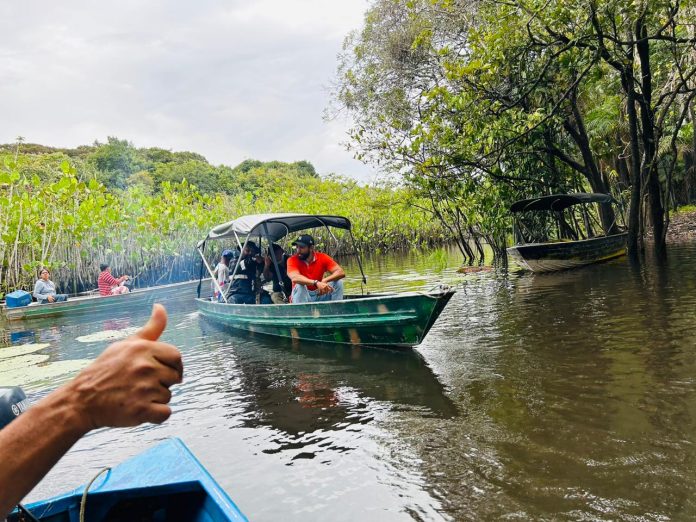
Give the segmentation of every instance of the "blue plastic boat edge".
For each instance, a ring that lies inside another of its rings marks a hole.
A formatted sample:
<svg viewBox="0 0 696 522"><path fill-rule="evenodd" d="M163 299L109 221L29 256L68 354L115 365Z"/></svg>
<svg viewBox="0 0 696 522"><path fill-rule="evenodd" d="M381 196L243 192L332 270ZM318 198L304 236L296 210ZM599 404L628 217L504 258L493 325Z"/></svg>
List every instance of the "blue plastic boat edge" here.
<svg viewBox="0 0 696 522"><path fill-rule="evenodd" d="M205 520L249 521L232 500L179 438L169 438L156 446L116 466L109 472L102 475L91 485L87 499L88 510L90 504L89 499L93 497L115 496L129 498L141 496L148 491L168 495L204 490L208 499L214 504L214 510L218 515ZM46 500L31 503L26 507L39 519L63 512L74 512L79 506L85 486L81 486L69 492Z"/></svg>

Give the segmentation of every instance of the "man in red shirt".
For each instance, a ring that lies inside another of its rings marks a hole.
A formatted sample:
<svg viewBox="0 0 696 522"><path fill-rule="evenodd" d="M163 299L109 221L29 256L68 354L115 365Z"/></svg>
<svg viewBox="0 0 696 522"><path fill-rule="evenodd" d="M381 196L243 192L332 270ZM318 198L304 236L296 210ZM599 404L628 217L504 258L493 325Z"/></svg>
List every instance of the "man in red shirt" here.
<svg viewBox="0 0 696 522"><path fill-rule="evenodd" d="M129 291L128 287L121 284L129 279L129 275L124 275L116 279L111 273L109 265L103 262L100 266L101 273L98 278L98 286L100 295L103 296L114 295L128 293Z"/></svg>
<svg viewBox="0 0 696 522"><path fill-rule="evenodd" d="M293 243L297 252L287 260L287 274L292 283L291 303L300 303L339 300L343 300L343 280L345 273L338 263L326 254L315 251L314 240L311 235L303 234Z"/></svg>

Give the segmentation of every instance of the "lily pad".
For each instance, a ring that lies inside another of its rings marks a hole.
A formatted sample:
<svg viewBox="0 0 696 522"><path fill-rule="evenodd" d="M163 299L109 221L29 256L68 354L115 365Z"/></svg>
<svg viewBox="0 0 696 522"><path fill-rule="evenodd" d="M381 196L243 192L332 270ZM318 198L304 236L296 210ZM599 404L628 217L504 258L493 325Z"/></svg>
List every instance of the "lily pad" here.
<svg viewBox="0 0 696 522"><path fill-rule="evenodd" d="M76 360L71 360L59 361L38 366L35 365L6 371L0 370L0 383L7 386L13 386L11 385L26 387L29 385L37 384L48 381L51 386L55 386L57 379L64 376L66 379L85 367L92 361L81 358Z"/></svg>
<svg viewBox="0 0 696 522"><path fill-rule="evenodd" d="M2 348L0 348L0 359L15 357L32 353L44 349L50 345L47 343L33 343L29 344L25 344L17 346L13 346Z"/></svg>
<svg viewBox="0 0 696 522"><path fill-rule="evenodd" d="M8 358L0 360L0 373L28 367L36 365L45 362L49 359L50 355L24 355L11 358Z"/></svg>
<svg viewBox="0 0 696 522"><path fill-rule="evenodd" d="M129 327L119 330L106 330L83 336L77 337L76 341L84 343L111 341L125 338L133 334L140 329L137 327Z"/></svg>

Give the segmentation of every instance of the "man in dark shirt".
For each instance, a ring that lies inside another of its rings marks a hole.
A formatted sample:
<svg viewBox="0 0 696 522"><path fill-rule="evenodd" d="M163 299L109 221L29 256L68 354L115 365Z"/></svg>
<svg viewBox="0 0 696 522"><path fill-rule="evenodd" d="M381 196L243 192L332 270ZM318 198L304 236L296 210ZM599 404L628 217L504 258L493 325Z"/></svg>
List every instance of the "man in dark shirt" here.
<svg viewBox="0 0 696 522"><path fill-rule="evenodd" d="M256 295L255 280L261 272L263 267L263 262L256 244L252 241L248 241L244 246L238 259L235 266L230 265L230 272L232 281L230 287L229 293L227 297L228 303L235 304L256 304Z"/></svg>
<svg viewBox="0 0 696 522"><path fill-rule="evenodd" d="M287 298L289 297L292 286L292 282L287 274L287 260L289 257L280 245L273 243L271 247L273 251L273 255L278 264L281 279L283 283L282 288L279 281L278 275L271 257L271 248L265 258L263 276L266 281L270 281L272 278L273 283L272 292L270 297L273 304L283 304L288 302Z"/></svg>

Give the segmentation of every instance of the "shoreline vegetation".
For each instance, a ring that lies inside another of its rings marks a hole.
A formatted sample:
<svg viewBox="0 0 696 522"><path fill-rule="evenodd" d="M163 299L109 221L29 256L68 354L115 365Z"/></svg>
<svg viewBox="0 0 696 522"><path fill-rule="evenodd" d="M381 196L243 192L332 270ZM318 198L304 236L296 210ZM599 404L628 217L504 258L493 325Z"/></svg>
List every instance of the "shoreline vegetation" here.
<svg viewBox="0 0 696 522"><path fill-rule="evenodd" d="M140 287L198 278L200 262L194 247L212 226L246 214L273 212L323 213L345 215L352 220L356 241L361 251L387 250L451 242L450 234L424 209L429 203L404 186L388 183L365 185L338 175L319 176L309 161L290 162L246 160L235 167L211 165L202 155L189 152L174 152L158 148L137 148L128 141L110 137L107 142L67 150L19 142L0 146L0 296L16 288L31 290L40 267L47 266L60 291L72 294L95 288L99 263L108 262L116 274L129 273Z"/></svg>

